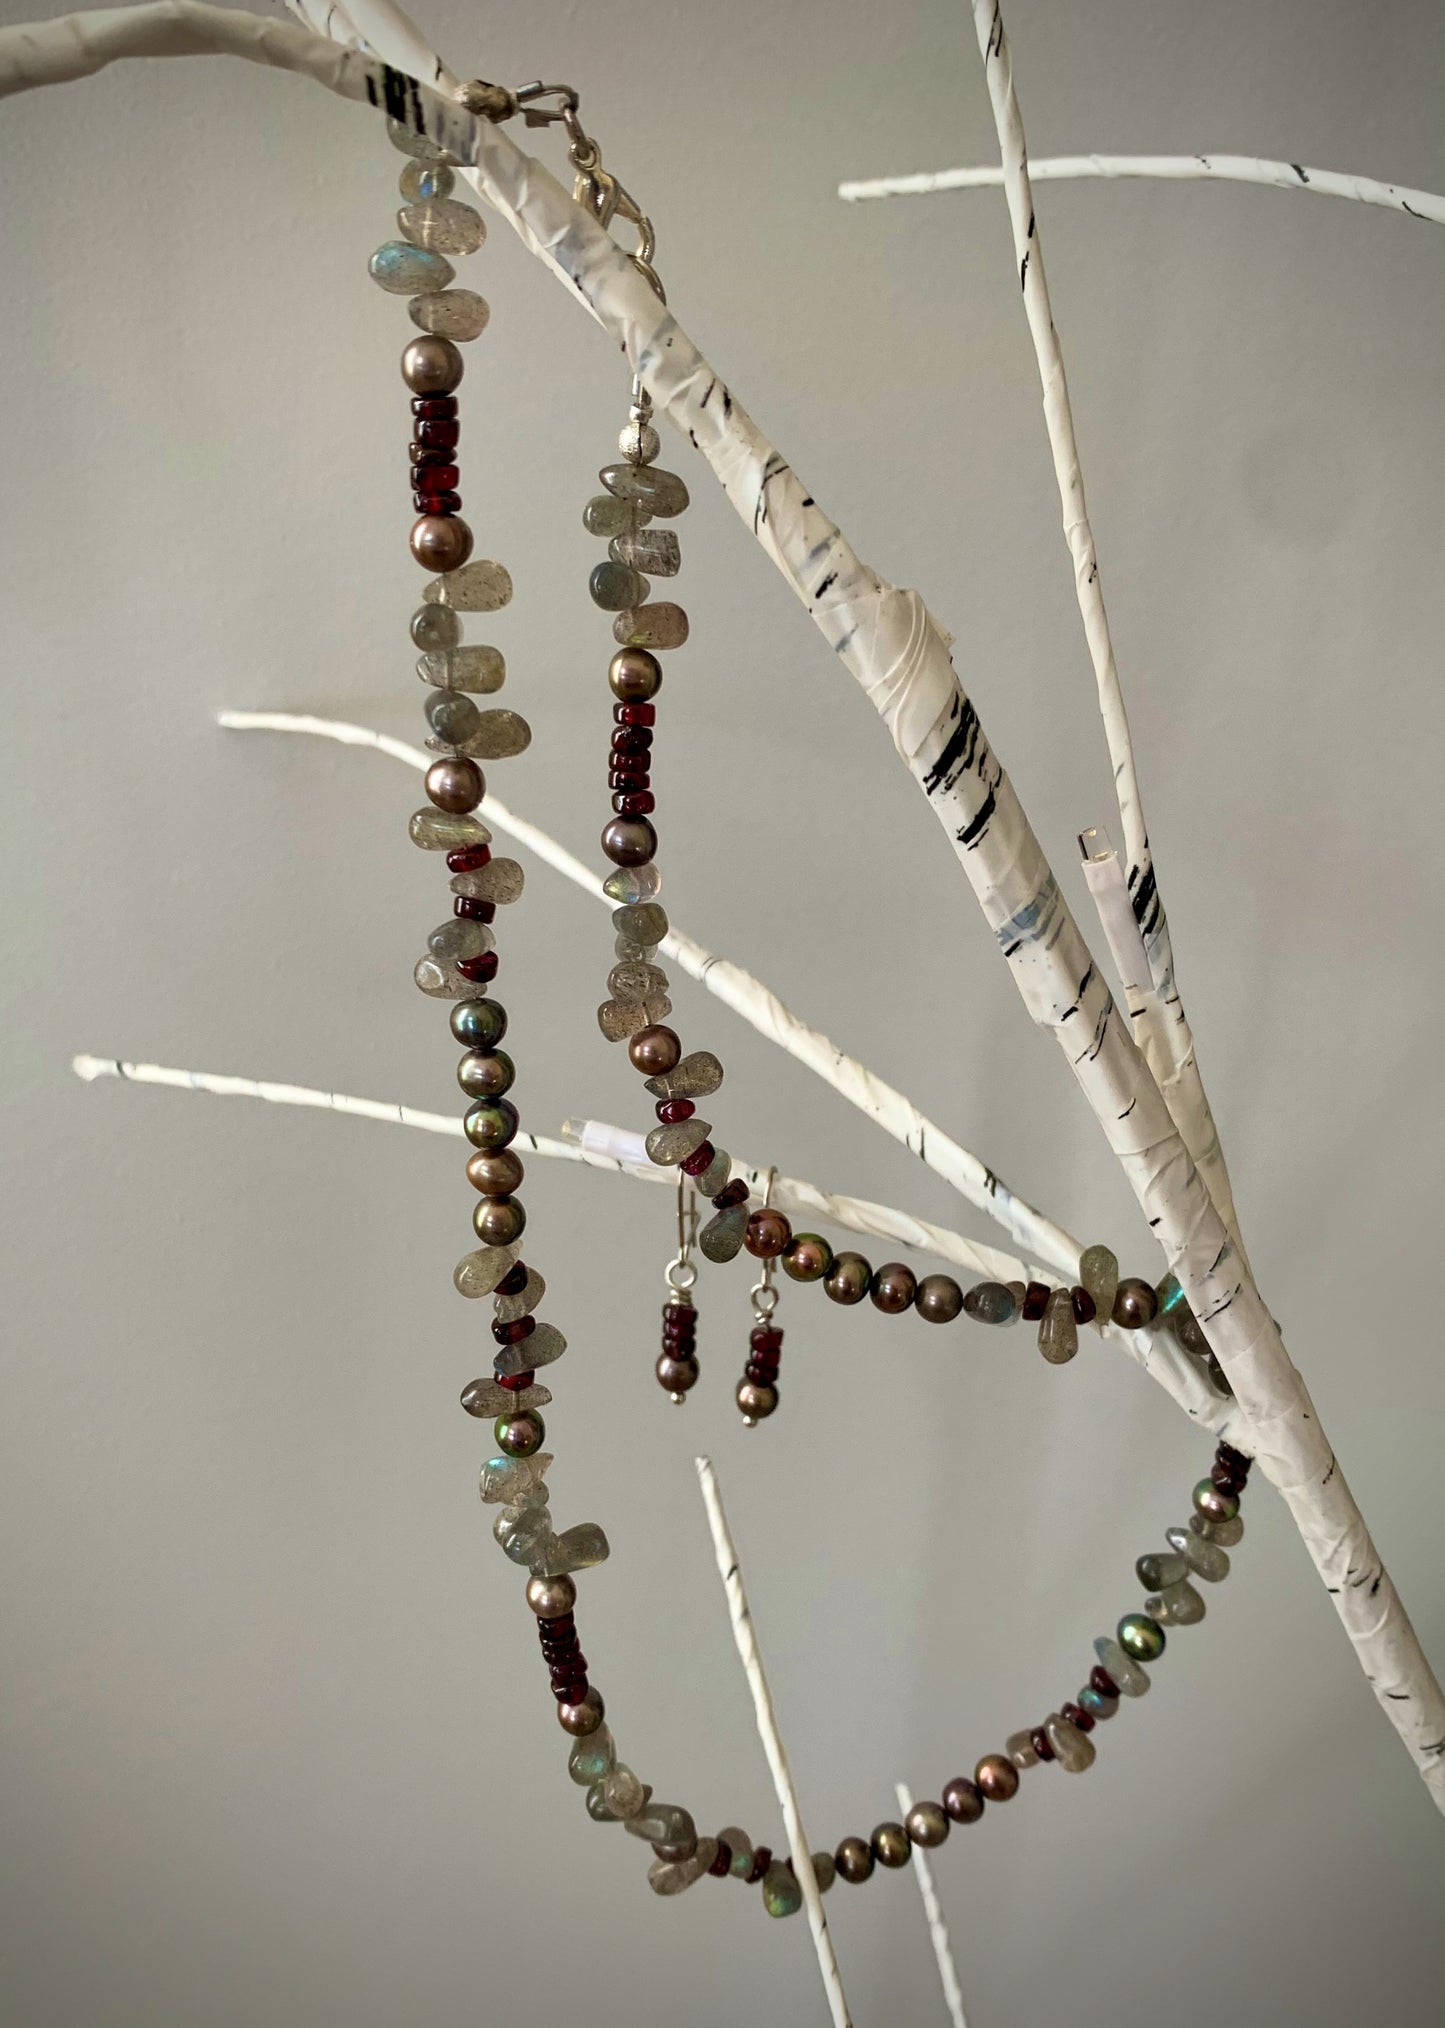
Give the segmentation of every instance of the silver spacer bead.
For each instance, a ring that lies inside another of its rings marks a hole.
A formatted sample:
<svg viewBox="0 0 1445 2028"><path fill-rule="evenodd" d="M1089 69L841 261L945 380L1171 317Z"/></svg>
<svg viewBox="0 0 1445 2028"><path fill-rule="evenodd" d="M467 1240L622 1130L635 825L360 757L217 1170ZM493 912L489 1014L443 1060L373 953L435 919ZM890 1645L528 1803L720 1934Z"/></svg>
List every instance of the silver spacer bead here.
<svg viewBox="0 0 1445 2028"><path fill-rule="evenodd" d="M624 458L635 465L648 465L655 461L660 451L660 435L651 424L642 420L630 420L619 434L618 446Z"/></svg>

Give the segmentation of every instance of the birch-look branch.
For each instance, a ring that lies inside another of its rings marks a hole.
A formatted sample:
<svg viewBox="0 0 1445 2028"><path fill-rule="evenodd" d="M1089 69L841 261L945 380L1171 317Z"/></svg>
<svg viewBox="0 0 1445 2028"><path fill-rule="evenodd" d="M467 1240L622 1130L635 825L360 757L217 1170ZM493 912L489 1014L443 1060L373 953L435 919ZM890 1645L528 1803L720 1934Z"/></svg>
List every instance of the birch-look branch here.
<svg viewBox="0 0 1445 2028"><path fill-rule="evenodd" d="M1032 1019L1055 1037L1253 1426L1250 1443L1266 1476L1280 1488L1380 1703L1410 1752L1438 1807L1445 1809L1445 1701L1272 1318L1099 974L1013 788L951 666L944 635L916 593L895 589L862 562L619 247L504 131L474 119L393 71L351 52L320 54L306 32L179 0L162 0L161 16L186 22L185 34L156 48L154 7L135 11L147 25L128 39L108 14L109 40L102 56L77 36L76 17L0 34L0 94L87 73L122 54L233 53L305 72L344 96L388 107L475 169L477 186L530 249L569 279L568 295L584 301L622 349L658 404L710 465L733 505L872 702L950 839ZM380 48L397 13L388 0L351 7L358 29ZM250 20L254 47L236 30Z"/></svg>
<svg viewBox="0 0 1445 2028"><path fill-rule="evenodd" d="M1227 1168L1196 1061L1193 1040L1177 986L1167 917L1152 860L1130 731L1099 572L1061 346L1054 321L1031 185L1026 141L999 0L971 0L1001 156L1001 176L1014 239L1016 272L1040 377L1043 411L1059 493L1065 539L1072 559L1076 596L1095 677L1124 840L1126 882L1149 966L1149 979L1126 995L1132 1027L1174 1119L1236 1246L1242 1248Z"/></svg>
<svg viewBox="0 0 1445 2028"><path fill-rule="evenodd" d="M1368 205L1401 212L1422 221L1445 225L1445 196L1363 177L1270 159L1222 154L1171 156L1090 155L1032 159L1029 170L1032 181L1103 179L1222 180L1361 201ZM1003 185L1006 174L1001 166L982 165L843 182L836 191L842 201L853 202Z"/></svg>

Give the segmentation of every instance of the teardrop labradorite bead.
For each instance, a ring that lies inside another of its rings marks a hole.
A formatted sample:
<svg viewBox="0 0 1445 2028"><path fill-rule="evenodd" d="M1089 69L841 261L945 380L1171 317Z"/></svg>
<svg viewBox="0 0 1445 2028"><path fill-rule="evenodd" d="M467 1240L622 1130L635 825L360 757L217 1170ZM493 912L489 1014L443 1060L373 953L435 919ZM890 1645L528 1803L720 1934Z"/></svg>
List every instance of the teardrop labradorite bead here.
<svg viewBox="0 0 1445 2028"><path fill-rule="evenodd" d="M550 1516L545 1504L532 1507L504 1509L494 1526L494 1537L510 1560L523 1564L527 1563L533 1553L552 1533Z"/></svg>
<svg viewBox="0 0 1445 2028"><path fill-rule="evenodd" d="M696 1193L703 1198L714 1198L720 1194L730 1179L732 1157L727 1151L718 1149L705 1170L695 1180Z"/></svg>
<svg viewBox="0 0 1445 2028"><path fill-rule="evenodd" d="M499 905L509 905L517 900L522 893L525 881L524 870L518 862L505 858L494 857L487 865L471 872L455 875L449 884L453 893L490 901Z"/></svg>
<svg viewBox="0 0 1445 2028"><path fill-rule="evenodd" d="M695 1117L689 1120L660 1125L647 1134L645 1145L650 1160L658 1166L667 1167L683 1162L707 1141L711 1129L709 1123Z"/></svg>
<svg viewBox="0 0 1445 2028"><path fill-rule="evenodd" d="M422 594L428 602L446 603L461 612L490 612L502 609L512 600L513 584L509 573L503 565L493 560L477 559L429 583Z"/></svg>
<svg viewBox="0 0 1445 2028"><path fill-rule="evenodd" d="M1113 1637L1096 1637L1093 1645L1098 1660L1123 1695L1136 1698L1147 1694L1152 1684L1146 1670L1127 1653Z"/></svg>
<svg viewBox="0 0 1445 2028"><path fill-rule="evenodd" d="M696 1837L696 1826L690 1813L682 1806L653 1801L639 1814L627 1818L627 1829L630 1834L652 1843L679 1844Z"/></svg>
<svg viewBox="0 0 1445 2028"><path fill-rule="evenodd" d="M477 694L490 694L501 688L505 680L505 661L500 651L490 646L479 644L426 653L418 660L417 673L421 681L449 691ZM433 611L444 612L450 608L432 607Z"/></svg>
<svg viewBox="0 0 1445 2028"><path fill-rule="evenodd" d="M1067 1363L1076 1355L1078 1348L1077 1328L1070 1291L1063 1288L1055 1288L1048 1297L1038 1334L1038 1350L1049 1363L1058 1364Z"/></svg>
<svg viewBox="0 0 1445 2028"><path fill-rule="evenodd" d="M455 279L455 270L441 254L431 252L402 240L387 241L374 252L369 263L369 271L374 281L388 293L408 296L443 290Z"/></svg>
<svg viewBox="0 0 1445 2028"><path fill-rule="evenodd" d="M644 1088L659 1101L678 1098L694 1099L712 1095L720 1086L724 1077L723 1067L715 1055L707 1051L697 1051L684 1056L671 1072L660 1074L647 1080Z"/></svg>
<svg viewBox="0 0 1445 2028"><path fill-rule="evenodd" d="M611 1771L616 1761L615 1742L605 1722L592 1733L576 1741L568 1756L568 1771L572 1780L580 1786L589 1786L600 1781Z"/></svg>
<svg viewBox="0 0 1445 2028"><path fill-rule="evenodd" d="M691 1856L682 1860L655 1859L649 1868L648 1881L653 1892L661 1896L671 1896L682 1892L708 1873L718 1854L718 1841L709 1837L700 1840Z"/></svg>
<svg viewBox="0 0 1445 2028"><path fill-rule="evenodd" d="M689 626L687 613L678 605L668 600L633 607L618 613L613 626L613 637L620 645L662 651L680 647L688 640Z"/></svg>
<svg viewBox="0 0 1445 2028"><path fill-rule="evenodd" d="M526 751L531 742L532 735L529 723L518 713L503 708L479 713L474 727L463 743L465 753L471 758L498 759L515 757Z"/></svg>
<svg viewBox="0 0 1445 2028"><path fill-rule="evenodd" d="M604 1792L603 1783L599 1781L588 1792L586 1799L586 1806L589 1817L598 1822L610 1823L618 1820L607 1805Z"/></svg>
<svg viewBox="0 0 1445 2028"><path fill-rule="evenodd" d="M1230 1565L1228 1556L1223 1549L1187 1528L1170 1528L1165 1531L1169 1545L1183 1555L1193 1573L1208 1582L1220 1582L1228 1576Z"/></svg>
<svg viewBox="0 0 1445 2028"><path fill-rule="evenodd" d="M606 1561L610 1553L610 1546L604 1531L597 1523L583 1523L575 1526L554 1537L532 1567L534 1575L552 1577L595 1567Z"/></svg>
<svg viewBox="0 0 1445 2028"><path fill-rule="evenodd" d="M1201 1595L1186 1578L1166 1587L1157 1595L1161 1612L1155 1614L1152 1600L1148 1609L1153 1617L1163 1617L1167 1624L1188 1625L1195 1624L1205 1617L1205 1603Z"/></svg>
<svg viewBox="0 0 1445 2028"><path fill-rule="evenodd" d="M480 721L481 713L469 697L447 689L439 689L428 695L424 708L428 723L436 737L450 744L460 746L474 733Z"/></svg>
<svg viewBox="0 0 1445 2028"><path fill-rule="evenodd" d="M644 945L657 945L667 936L669 925L668 918L662 906L654 902L641 902L622 906L613 911L612 922L618 935Z"/></svg>
<svg viewBox="0 0 1445 2028"><path fill-rule="evenodd" d="M748 1833L738 1826L726 1826L718 1833L719 1842L727 1845L731 1854L729 1872L732 1877L746 1879L751 1870L754 1856L754 1845Z"/></svg>
<svg viewBox="0 0 1445 2028"><path fill-rule="evenodd" d="M1148 1553L1137 1558L1135 1568L1139 1582L1146 1590L1156 1591L1181 1581L1187 1576L1188 1566L1185 1558L1177 1553Z"/></svg>
<svg viewBox="0 0 1445 2028"><path fill-rule="evenodd" d="M802 1889L795 1876L783 1862L774 1860L768 1867L762 1883L762 1900L767 1913L772 1917L781 1918L797 1912L802 1904Z"/></svg>
<svg viewBox="0 0 1445 2028"><path fill-rule="evenodd" d="M636 501L654 515L671 519L683 512L689 504L688 490L683 480L677 475L654 466L644 467L627 464L616 464L604 468L598 475L609 493L622 500Z"/></svg>
<svg viewBox="0 0 1445 2028"><path fill-rule="evenodd" d="M1087 1684L1078 1694L1076 1701L1096 1720L1105 1721L1113 1717L1119 1708L1119 1698L1111 1696Z"/></svg>
<svg viewBox="0 0 1445 2028"><path fill-rule="evenodd" d="M482 1469L480 1484L481 1500L488 1504L515 1504L522 1493L541 1485L553 1460L552 1454L540 1453L527 1458L494 1457L486 1461Z"/></svg>
<svg viewBox="0 0 1445 2028"><path fill-rule="evenodd" d="M1008 1323L1014 1318L1017 1308L1013 1294L1005 1284L987 1280L965 1291L962 1309L977 1322L996 1325Z"/></svg>
<svg viewBox="0 0 1445 2028"><path fill-rule="evenodd" d="M403 121L388 114L385 128L393 146L406 155L423 161L451 163L454 159L441 144L422 133L416 132Z"/></svg>
<svg viewBox="0 0 1445 2028"><path fill-rule="evenodd" d="M618 537L644 526L651 520L651 515L637 503L606 494L590 499L583 511L583 524L587 532L602 538Z"/></svg>
<svg viewBox="0 0 1445 2028"><path fill-rule="evenodd" d="M626 1002L611 999L599 1006L597 1013L599 1026L608 1040L615 1042L627 1039L644 1028L665 1022L672 1010L670 999L663 994L650 999Z"/></svg>
<svg viewBox="0 0 1445 2028"><path fill-rule="evenodd" d="M404 166L399 179L400 194L409 202L450 197L455 181L453 169L444 163L412 159Z"/></svg>
<svg viewBox="0 0 1445 2028"><path fill-rule="evenodd" d="M472 845L490 844L492 837L489 828L472 815L447 812L427 806L415 812L409 821L409 834L412 842L423 849L448 852Z"/></svg>
<svg viewBox="0 0 1445 2028"><path fill-rule="evenodd" d="M472 290L455 288L416 296L408 305L408 314L413 324L423 331L461 343L470 342L482 334L490 321L490 308L487 300Z"/></svg>
<svg viewBox="0 0 1445 2028"><path fill-rule="evenodd" d="M1095 1761L1096 1751L1090 1738L1071 1721L1055 1712L1045 1720L1044 1731L1059 1764L1067 1772L1086 1771Z"/></svg>
<svg viewBox="0 0 1445 2028"><path fill-rule="evenodd" d="M528 1264L526 1281L522 1289L515 1294L495 1297L495 1318L498 1323L513 1322L533 1313L545 1295L547 1283L538 1271ZM520 1371L532 1362L526 1361Z"/></svg>
<svg viewBox="0 0 1445 2028"><path fill-rule="evenodd" d="M742 1248L748 1220L748 1205L741 1204L719 1212L702 1227L698 1243L705 1258L717 1264L732 1260Z"/></svg>
<svg viewBox="0 0 1445 2028"><path fill-rule="evenodd" d="M1126 1652L1140 1662L1153 1662L1163 1654L1166 1644L1164 1629L1150 1616L1141 1612L1124 1615L1116 1629L1118 1642Z"/></svg>
<svg viewBox="0 0 1445 2028"><path fill-rule="evenodd" d="M486 240L486 226L479 212L472 206L448 197L434 197L419 200L404 206L397 216L397 225L403 239L412 246L443 255L466 255L476 251Z"/></svg>
<svg viewBox="0 0 1445 2028"><path fill-rule="evenodd" d="M608 990L616 1000L627 1002L644 1001L665 993L669 982L665 971L658 966L640 961L623 961L614 966L608 978Z"/></svg>
<svg viewBox="0 0 1445 2028"><path fill-rule="evenodd" d="M603 1795L607 1805L615 1818L625 1821L639 1815L651 1797L651 1788L639 1779L632 1770L619 1762L603 1780Z"/></svg>
<svg viewBox="0 0 1445 2028"><path fill-rule="evenodd" d="M515 1344L498 1348L493 1370L500 1376L507 1377L553 1363L567 1351L567 1340L555 1326L544 1322L539 1324L529 1336Z"/></svg>
<svg viewBox="0 0 1445 2028"><path fill-rule="evenodd" d="M458 647L462 638L462 620L451 608L425 603L413 613L410 630L414 645L425 651L446 651Z"/></svg>
<svg viewBox="0 0 1445 2028"><path fill-rule="evenodd" d="M414 982L421 991L431 997L461 1000L469 998L476 990L474 982L469 981L453 969L450 961L427 955L418 961L413 970Z"/></svg>
<svg viewBox="0 0 1445 2028"><path fill-rule="evenodd" d="M631 868L620 868L603 883L603 891L610 898L621 903L631 903L653 899L660 891L662 883L660 871L654 862Z"/></svg>
<svg viewBox="0 0 1445 2028"><path fill-rule="evenodd" d="M464 1256L454 1271L454 1283L460 1293L468 1297L476 1298L492 1294L501 1280L509 1273L521 1250L517 1245L476 1249Z"/></svg>
<svg viewBox="0 0 1445 2028"><path fill-rule="evenodd" d="M1093 1245L1084 1250L1079 1262L1079 1282L1094 1301L1097 1321L1101 1324L1111 1318L1119 1281L1119 1264L1114 1252L1105 1245Z"/></svg>

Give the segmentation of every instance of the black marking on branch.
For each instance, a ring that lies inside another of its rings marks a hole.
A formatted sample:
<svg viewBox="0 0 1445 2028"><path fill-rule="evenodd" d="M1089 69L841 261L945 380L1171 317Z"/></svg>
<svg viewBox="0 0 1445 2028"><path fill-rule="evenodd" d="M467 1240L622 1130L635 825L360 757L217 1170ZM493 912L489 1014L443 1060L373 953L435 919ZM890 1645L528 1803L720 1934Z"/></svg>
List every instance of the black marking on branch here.
<svg viewBox="0 0 1445 2028"><path fill-rule="evenodd" d="M839 573L834 569L822 579L816 588L814 596L819 599L837 581Z"/></svg>
<svg viewBox="0 0 1445 2028"><path fill-rule="evenodd" d="M1094 965L1091 961L1080 983L1076 999L1064 1012L1059 1019L1061 1023L1072 1017L1080 1008L1085 993L1090 982L1094 975Z"/></svg>
<svg viewBox="0 0 1445 2028"><path fill-rule="evenodd" d="M961 774L974 765L981 733L980 721L971 701L965 698L953 700L953 709L958 713L958 720L937 757L923 777L924 792L930 797L952 788Z"/></svg>
<svg viewBox="0 0 1445 2028"><path fill-rule="evenodd" d="M1022 290L1026 285L1026 278L1030 254L1030 250L1026 250L1020 266L1020 285Z"/></svg>
<svg viewBox="0 0 1445 2028"><path fill-rule="evenodd" d="M1127 1118L1137 1105L1137 1094L1135 1099L1131 1101L1129 1107L1122 1113L1116 1117L1119 1121Z"/></svg>
<svg viewBox="0 0 1445 2028"><path fill-rule="evenodd" d="M1332 1453L1330 1465L1321 1482L1322 1486L1327 1485L1334 1475L1337 1468L1337 1457Z"/></svg>
<svg viewBox="0 0 1445 2028"><path fill-rule="evenodd" d="M971 851L981 840L996 809L996 789L1002 773L1001 768L999 776L988 788L984 801L976 814L956 835L957 842Z"/></svg>
<svg viewBox="0 0 1445 2028"><path fill-rule="evenodd" d="M1391 1701L1410 1701L1410 1693L1385 1691L1384 1696Z"/></svg>
<svg viewBox="0 0 1445 2028"><path fill-rule="evenodd" d="M1416 210L1403 199L1400 199L1401 208L1410 215L1425 222L1430 222L1425 215Z"/></svg>
<svg viewBox="0 0 1445 2028"><path fill-rule="evenodd" d="M1302 166L1297 163L1292 162L1290 165L1302 184L1308 185L1310 181L1308 174Z"/></svg>

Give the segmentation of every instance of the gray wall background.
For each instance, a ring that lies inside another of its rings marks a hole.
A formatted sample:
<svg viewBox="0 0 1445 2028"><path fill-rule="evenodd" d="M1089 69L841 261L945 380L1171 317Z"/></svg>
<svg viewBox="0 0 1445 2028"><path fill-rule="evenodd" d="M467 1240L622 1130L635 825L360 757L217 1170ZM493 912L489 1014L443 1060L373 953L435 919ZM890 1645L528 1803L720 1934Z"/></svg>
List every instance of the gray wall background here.
<svg viewBox="0 0 1445 2028"><path fill-rule="evenodd" d="M398 354L406 317L365 279L401 166L369 116L296 79L210 61L131 67L0 108L5 301L0 403L5 644L6 1293L3 2008L24 2028L725 2022L824 2018L805 1929L712 1882L672 1905L648 1894L645 1851L587 1822L540 1675L531 1623L474 1497L483 1434L454 1408L480 1346L449 1285L472 1201L453 1147L358 1122L72 1080L70 1055L89 1050L453 1107L451 1040L409 982L441 885L404 837L417 783L380 757L218 732L220 706L314 707L418 737ZM1445 236L1363 207L1238 187L1041 187L1039 212L1180 971L1259 1273L1428 1649L1445 1662L1438 1303L1442 471L1438 384ZM1097 1347L1057 1373L1017 1335L931 1334L786 1295L790 1385L777 1422L745 1437L729 1400L748 1319L741 1271L703 1284L704 1385L677 1414L651 1380L667 1198L534 1161L530 1241L572 1345L549 1420L560 1514L606 1525L614 1558L583 1587L584 1640L625 1752L663 1795L781 1841L692 1481L694 1450L717 1456L816 1841L864 1830L1068 1696L1209 1456L1163 1395ZM1073 833L1108 816L1109 783L998 193L844 208L839 178L994 158L992 126L962 6L430 5L424 22L462 71L575 81L610 162L658 219L661 269L683 319L868 558L927 597L1078 908ZM1048 1774L941 1854L938 1869L975 2028L1438 2021L1442 1825L1375 1705L1279 1502L1258 1490L1233 1576L1076 1783ZM696 504L682 527L694 643L669 668L661 759L667 899L683 927L757 971L1062 1219L1153 1273L1157 1256L1055 1051L1029 1027L947 848L869 710L683 446ZM1445 188L1445 22L1432 6L1016 0L1008 16L1034 151L1242 150ZM536 743L495 785L589 860L601 819L607 627L588 604L581 508L623 416L626 376L597 332L501 227L464 277L495 305L465 383L468 516L519 588L496 630ZM610 946L601 912L540 868L504 929L523 1118L639 1118L634 1081L592 1024ZM683 980L681 1023L730 1067L714 1114L726 1146L983 1233L931 1175ZM859 2028L943 2019L913 1881L904 1875L829 1900Z"/></svg>

